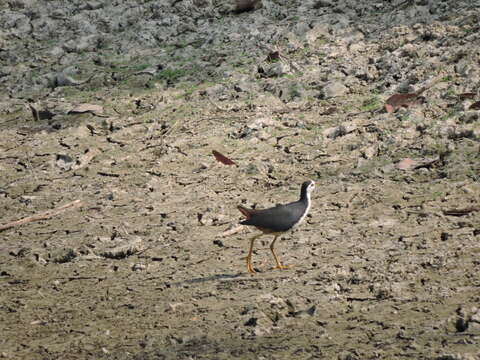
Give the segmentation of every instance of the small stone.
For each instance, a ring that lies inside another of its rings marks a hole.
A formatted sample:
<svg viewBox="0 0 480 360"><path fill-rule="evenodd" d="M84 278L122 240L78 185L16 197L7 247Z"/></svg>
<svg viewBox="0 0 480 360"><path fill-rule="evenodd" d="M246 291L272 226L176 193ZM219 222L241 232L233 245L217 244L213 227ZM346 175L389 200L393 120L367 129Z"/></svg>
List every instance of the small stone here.
<svg viewBox="0 0 480 360"><path fill-rule="evenodd" d="M305 41L310 45L314 44L317 39L323 37L328 37L330 36L329 32L329 28L328 25L324 24L317 24L310 30L305 33L304 36Z"/></svg>
<svg viewBox="0 0 480 360"><path fill-rule="evenodd" d="M325 99L342 96L346 94L348 92L348 88L346 86L339 82L329 82L322 90L322 95Z"/></svg>
<svg viewBox="0 0 480 360"><path fill-rule="evenodd" d="M132 270L135 271L139 271L146 270L147 266L147 265L139 263L136 263L132 266Z"/></svg>
<svg viewBox="0 0 480 360"><path fill-rule="evenodd" d="M468 321L467 321L462 317L458 317L460 318L457 318L455 325L457 332L463 332L467 330L468 328Z"/></svg>
<svg viewBox="0 0 480 360"><path fill-rule="evenodd" d="M473 123L477 121L480 117L479 111L473 110L467 110L461 115L459 120L464 123ZM465 104L465 106L470 106L467 104Z"/></svg>
<svg viewBox="0 0 480 360"><path fill-rule="evenodd" d="M224 247L224 245L222 241L217 239L218 240L214 240L213 243L213 244L218 246L220 247Z"/></svg>
<svg viewBox="0 0 480 360"><path fill-rule="evenodd" d="M265 141L269 139L270 137L270 135L267 131L263 130L262 130L257 133L257 138L263 141Z"/></svg>
<svg viewBox="0 0 480 360"><path fill-rule="evenodd" d="M74 159L71 157L67 155L61 154L57 154L56 157L56 166L65 171L69 171L72 167L74 163Z"/></svg>
<svg viewBox="0 0 480 360"><path fill-rule="evenodd" d="M272 64L266 71L266 75L269 77L278 77L280 76L288 73L290 69L288 65L281 62L279 62Z"/></svg>
<svg viewBox="0 0 480 360"><path fill-rule="evenodd" d="M359 43L353 43L349 45L349 50L352 52L358 52L363 50L364 48L365 50L365 43L361 42L357 42Z"/></svg>
<svg viewBox="0 0 480 360"><path fill-rule="evenodd" d="M221 98L223 95L224 97L227 90L227 89L224 85L220 84L218 84L207 88L204 93L210 97L217 98Z"/></svg>
<svg viewBox="0 0 480 360"><path fill-rule="evenodd" d="M378 148L375 146L371 146L367 148L363 151L363 154L366 159L370 159L377 155L377 151L378 153Z"/></svg>

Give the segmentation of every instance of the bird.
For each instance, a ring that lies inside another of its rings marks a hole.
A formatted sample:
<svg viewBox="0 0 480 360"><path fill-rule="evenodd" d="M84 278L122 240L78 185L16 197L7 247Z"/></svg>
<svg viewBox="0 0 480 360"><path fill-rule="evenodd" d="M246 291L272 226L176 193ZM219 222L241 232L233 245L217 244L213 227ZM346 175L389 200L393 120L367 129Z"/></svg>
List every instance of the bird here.
<svg viewBox="0 0 480 360"><path fill-rule="evenodd" d="M274 239L270 245L270 249L277 265L274 269L287 269L289 266L282 265L274 249L275 243L278 237L282 234L295 228L304 220L310 209L311 205L311 193L315 186L315 182L311 180L302 183L299 200L286 204L279 204L274 207L260 210L254 209L250 209L240 205L236 208L246 217L246 220L241 221L240 224L254 227L262 232L253 236L250 240L250 248L246 260L248 273L255 273L252 263L252 257L254 241L264 235L273 235Z"/></svg>

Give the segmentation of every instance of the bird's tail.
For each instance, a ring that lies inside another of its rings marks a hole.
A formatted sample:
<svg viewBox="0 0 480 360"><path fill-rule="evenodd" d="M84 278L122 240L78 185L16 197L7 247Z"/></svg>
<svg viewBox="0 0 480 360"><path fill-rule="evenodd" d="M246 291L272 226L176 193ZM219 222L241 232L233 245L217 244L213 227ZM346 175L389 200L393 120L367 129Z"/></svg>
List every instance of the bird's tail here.
<svg viewBox="0 0 480 360"><path fill-rule="evenodd" d="M238 208L238 210L245 216L247 220L251 218L251 210L244 207L240 205L236 207Z"/></svg>

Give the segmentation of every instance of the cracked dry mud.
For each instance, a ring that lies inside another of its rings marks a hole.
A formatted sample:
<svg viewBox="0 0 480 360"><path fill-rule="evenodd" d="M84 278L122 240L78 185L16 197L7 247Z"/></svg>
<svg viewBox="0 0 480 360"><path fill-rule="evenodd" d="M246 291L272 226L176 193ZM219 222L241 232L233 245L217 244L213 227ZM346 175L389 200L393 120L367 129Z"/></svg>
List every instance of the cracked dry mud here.
<svg viewBox="0 0 480 360"><path fill-rule="evenodd" d="M365 2L349 1L263 1L248 12L235 11L235 2L198 1L48 2L16 0L2 3L0 129L0 226L81 200L56 214L0 231L0 359L422 359L467 360L480 358L480 145L479 112L471 105L480 99L478 1L419 1ZM281 237L275 249L289 270L274 270L267 236L257 241L253 258L256 275L246 273L245 258L253 229L236 229L241 218L236 205L265 207L298 199L299 185L308 178L317 182L310 214L298 229ZM387 113L381 107L393 93L413 93L435 79L441 80L423 93L426 102ZM234 160L238 166L226 166L215 160L212 149ZM36 120L28 103L37 110Z"/></svg>

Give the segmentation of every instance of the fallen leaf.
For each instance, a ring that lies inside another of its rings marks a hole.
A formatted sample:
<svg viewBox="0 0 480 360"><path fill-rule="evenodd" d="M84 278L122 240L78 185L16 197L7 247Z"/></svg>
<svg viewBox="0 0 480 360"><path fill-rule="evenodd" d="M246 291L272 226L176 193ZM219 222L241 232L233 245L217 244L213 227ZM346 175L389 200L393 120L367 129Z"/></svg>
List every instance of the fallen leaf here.
<svg viewBox="0 0 480 360"><path fill-rule="evenodd" d="M387 98L385 108L388 113L396 111L399 107L409 107L409 106L421 104L425 102L425 97L421 96L425 91L429 89L437 83L443 80L441 77L438 77L432 81L427 85L423 87L414 93L398 93L391 96L388 99Z"/></svg>
<svg viewBox="0 0 480 360"><path fill-rule="evenodd" d="M388 113L392 113L401 107L409 107L409 106L421 104L425 102L425 98L423 96L419 96L417 93L407 93L405 94L395 94L391 96L387 99L385 104L385 108Z"/></svg>
<svg viewBox="0 0 480 360"><path fill-rule="evenodd" d="M236 165L236 163L222 154L215 150L213 150L212 153L215 156L216 160L220 162L225 165Z"/></svg>
<svg viewBox="0 0 480 360"><path fill-rule="evenodd" d="M468 93L463 93L456 95L462 100L469 99L473 99L475 98L477 94L472 92L466 92Z"/></svg>
<svg viewBox="0 0 480 360"><path fill-rule="evenodd" d="M469 109L472 110L480 110L480 101L478 101L470 105Z"/></svg>
<svg viewBox="0 0 480 360"><path fill-rule="evenodd" d="M456 209L443 210L443 214L445 215L458 216L463 216L473 212L480 211L480 207L468 207L470 208Z"/></svg>
<svg viewBox="0 0 480 360"><path fill-rule="evenodd" d="M387 113L393 113L395 109L392 105L389 104L385 104L385 109Z"/></svg>
<svg viewBox="0 0 480 360"><path fill-rule="evenodd" d="M91 104L85 103L87 104L81 104L77 106L70 110L67 114L69 114L84 113L89 112L93 114L102 114L103 112L103 107L100 105Z"/></svg>
<svg viewBox="0 0 480 360"><path fill-rule="evenodd" d="M414 170L416 169L429 167L433 164L440 160L440 157L434 157L436 158L431 158L419 159L415 160L410 158L406 158L398 162L396 165L397 168L403 170Z"/></svg>
<svg viewBox="0 0 480 360"><path fill-rule="evenodd" d="M399 169L404 170L412 170L417 164L417 162L416 161L409 158L406 158L402 160L395 166Z"/></svg>
<svg viewBox="0 0 480 360"><path fill-rule="evenodd" d="M389 97L385 103L385 110L389 113L393 112L398 109L402 107L409 107L409 106L422 104L425 102L425 98L422 96L420 96L416 93L412 93L410 94L395 94Z"/></svg>

